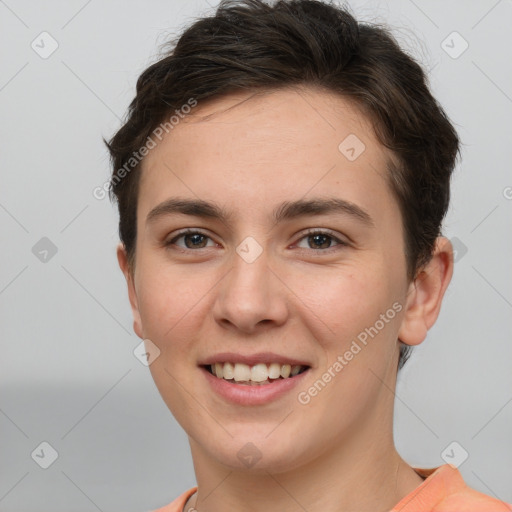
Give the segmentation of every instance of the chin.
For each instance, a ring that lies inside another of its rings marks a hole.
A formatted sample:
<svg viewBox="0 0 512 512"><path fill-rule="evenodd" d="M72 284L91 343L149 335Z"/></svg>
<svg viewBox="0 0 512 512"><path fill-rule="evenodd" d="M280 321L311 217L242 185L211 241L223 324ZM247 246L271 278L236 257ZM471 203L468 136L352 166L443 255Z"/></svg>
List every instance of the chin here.
<svg viewBox="0 0 512 512"><path fill-rule="evenodd" d="M267 428L264 435L238 435L222 443L212 443L211 438L204 439L200 449L208 454L208 457L230 470L238 472L273 474L286 472L297 468L313 458L314 447L304 446L304 439L301 439L301 444L291 441L290 436L285 434L288 442L281 436L268 435L269 430ZM309 452L312 457L307 457Z"/></svg>

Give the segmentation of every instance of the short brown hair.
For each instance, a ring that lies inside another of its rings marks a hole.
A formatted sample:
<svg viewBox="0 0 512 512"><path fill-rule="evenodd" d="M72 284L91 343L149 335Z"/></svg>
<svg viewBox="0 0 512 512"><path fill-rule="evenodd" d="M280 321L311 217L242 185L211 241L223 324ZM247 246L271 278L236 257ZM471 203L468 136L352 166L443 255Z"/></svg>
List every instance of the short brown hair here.
<svg viewBox="0 0 512 512"><path fill-rule="evenodd" d="M271 89L294 86L315 86L337 94L352 101L372 122L377 139L392 152L394 159L388 163L388 179L402 214L408 278L412 280L430 259L450 200L450 179L459 149L459 138L444 111L430 92L426 75L418 63L403 51L387 28L357 21L348 11L331 3L312 0L279 0L272 6L260 0L222 0L214 15L199 19L186 29L163 58L146 69L137 80L136 95L130 105L126 122L107 144L111 156L113 171L110 186L110 197L117 200L119 211L119 233L132 268L135 262L137 203L140 166L135 160L132 170L126 166L160 124L171 114L193 98L198 102L242 90ZM399 368L406 362L410 347L401 344Z"/></svg>

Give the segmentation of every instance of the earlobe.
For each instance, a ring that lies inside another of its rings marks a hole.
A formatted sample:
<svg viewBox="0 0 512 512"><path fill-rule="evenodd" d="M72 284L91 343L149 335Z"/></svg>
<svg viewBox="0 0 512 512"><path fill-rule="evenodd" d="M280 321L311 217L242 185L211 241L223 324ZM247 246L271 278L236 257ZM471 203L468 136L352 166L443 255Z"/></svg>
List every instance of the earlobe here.
<svg viewBox="0 0 512 512"><path fill-rule="evenodd" d="M133 317L133 328L135 333L142 339L144 338L142 328L142 324L139 311L138 302L134 281L134 274L129 264L126 250L123 244L119 243L117 247L117 255L119 266L125 277L127 283L129 300Z"/></svg>
<svg viewBox="0 0 512 512"><path fill-rule="evenodd" d="M397 337L404 343L410 345L418 345L426 338L428 330L433 326L438 317L444 295L453 274L453 248L451 242L444 237L438 237L432 258L419 273L415 280L410 283L406 299L405 314Z"/></svg>

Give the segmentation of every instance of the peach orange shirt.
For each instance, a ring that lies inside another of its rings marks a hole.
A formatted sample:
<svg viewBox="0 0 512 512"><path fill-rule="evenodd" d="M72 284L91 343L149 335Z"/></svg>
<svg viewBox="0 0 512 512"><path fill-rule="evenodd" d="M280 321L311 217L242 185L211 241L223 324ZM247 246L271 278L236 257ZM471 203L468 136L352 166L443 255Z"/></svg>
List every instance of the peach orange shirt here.
<svg viewBox="0 0 512 512"><path fill-rule="evenodd" d="M406 496L392 508L390 512L512 512L512 505L476 491L466 485L458 469L450 464L446 464L435 468L413 468L419 475L426 478L418 487ZM198 487L194 487L184 493L171 503L152 512L182 512L184 506L189 497L196 491Z"/></svg>

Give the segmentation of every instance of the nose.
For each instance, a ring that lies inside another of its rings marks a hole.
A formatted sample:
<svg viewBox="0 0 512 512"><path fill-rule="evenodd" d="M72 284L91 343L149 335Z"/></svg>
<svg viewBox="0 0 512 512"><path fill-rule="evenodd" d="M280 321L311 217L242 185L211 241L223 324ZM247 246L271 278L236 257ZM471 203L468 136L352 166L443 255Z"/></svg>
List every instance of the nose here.
<svg viewBox="0 0 512 512"><path fill-rule="evenodd" d="M287 288L274 270L269 267L265 251L254 261L248 262L237 253L233 255L232 267L219 284L213 310L215 320L225 328L243 332L249 334L275 326L283 325L288 317Z"/></svg>

